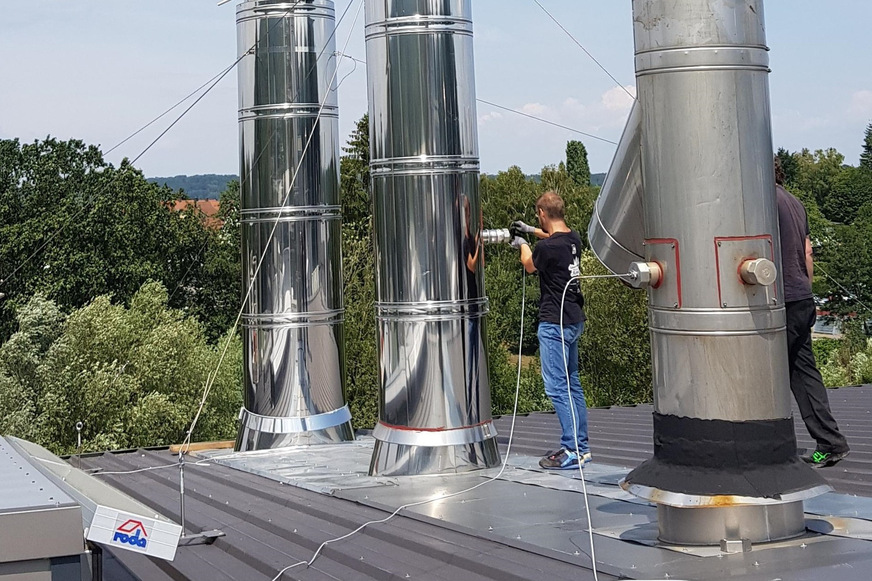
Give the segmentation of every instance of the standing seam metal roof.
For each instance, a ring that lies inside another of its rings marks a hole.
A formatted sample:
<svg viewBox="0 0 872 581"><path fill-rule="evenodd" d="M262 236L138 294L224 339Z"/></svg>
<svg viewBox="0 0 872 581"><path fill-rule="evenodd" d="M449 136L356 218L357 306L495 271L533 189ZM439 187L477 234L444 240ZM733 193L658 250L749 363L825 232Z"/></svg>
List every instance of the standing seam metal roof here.
<svg viewBox="0 0 872 581"><path fill-rule="evenodd" d="M181 547L174 562L154 561L131 552L108 552L106 579L270 580L282 567L311 558L321 542L344 535L365 522L383 518L390 512L357 502L306 490L217 464L199 465L189 462L186 469L188 530L220 529L227 534L210 546ZM373 524L359 534L325 547L313 567L290 569L282 579L330 579L525 580L529 579L578 580L593 579L592 570L556 551L477 533L419 515L402 515L385 524ZM834 467L822 470L837 492L872 498L872 385L829 391L832 409L853 450L850 456ZM151 471L101 477L174 520L179 518L178 470L172 466L177 458L167 450L141 450L82 458L82 467L114 471L166 466ZM631 407L590 409L589 418L590 439L595 463L631 468L652 455L652 405ZM559 425L553 413L536 413L518 417L511 455L539 456L559 440ZM511 417L496 418L502 449L505 453ZM795 411L799 447L806 448L813 445ZM618 579L600 572L600 580Z"/></svg>

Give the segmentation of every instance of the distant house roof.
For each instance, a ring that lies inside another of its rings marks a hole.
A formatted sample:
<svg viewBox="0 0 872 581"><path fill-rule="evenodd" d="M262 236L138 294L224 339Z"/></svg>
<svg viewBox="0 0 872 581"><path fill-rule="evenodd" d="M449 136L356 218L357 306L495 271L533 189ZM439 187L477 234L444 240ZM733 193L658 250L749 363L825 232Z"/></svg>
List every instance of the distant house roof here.
<svg viewBox="0 0 872 581"><path fill-rule="evenodd" d="M220 202L216 199L208 199L196 200L187 199L183 200L177 200L173 202L173 211L182 212L194 208L202 215L201 219L206 227L212 229L218 229L223 225L223 221L217 217L220 210Z"/></svg>
<svg viewBox="0 0 872 581"><path fill-rule="evenodd" d="M403 511L388 523L370 525L361 532L325 546L312 566L289 569L280 579L337 580L413 579L433 581L506 580L586 581L593 579L578 475L539 472L534 460L559 440L559 425L553 413L537 413L517 417L510 461L515 476L503 476L467 496ZM851 455L836 466L821 470L836 491L805 503L810 530L802 539L758 546L746 554L719 554L717 549L669 549L636 536L656 534L656 510L642 501L629 501L616 484L618 477L652 455L652 405L590 409L590 440L595 463L586 471L600 580L670 578L763 580L775 578L865 580L872 569L872 542L862 534L872 517L872 385L828 391L833 412L852 447ZM311 450L307 461L291 448L274 467L277 479L258 475L258 471L274 462L268 454L254 453L237 459L249 469L228 468L220 457L188 464L185 481L187 525L190 531L221 529L226 535L209 546L181 547L172 563L153 561L131 552L107 551L106 579L179 580L271 580L284 567L310 559L323 541L346 535L365 522L386 518L398 505L464 482L486 482L481 474L373 479L342 466L345 459ZM105 480L173 519L179 516L178 474L174 455L164 449L108 453L81 458L81 467L106 470ZM826 522L860 525L860 536L844 530L816 533L812 527ZM504 455L512 417L495 419ZM794 408L799 447L813 446ZM328 467L342 478L332 490L323 488ZM845 517L827 521L820 513Z"/></svg>

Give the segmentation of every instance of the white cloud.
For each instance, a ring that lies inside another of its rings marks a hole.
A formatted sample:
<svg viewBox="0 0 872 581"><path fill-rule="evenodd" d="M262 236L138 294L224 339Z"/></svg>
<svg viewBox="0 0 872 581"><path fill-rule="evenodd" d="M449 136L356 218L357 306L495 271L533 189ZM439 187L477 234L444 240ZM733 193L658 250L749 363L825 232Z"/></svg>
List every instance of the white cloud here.
<svg viewBox="0 0 872 581"><path fill-rule="evenodd" d="M851 115L853 117L866 119L872 117L872 91L868 90L863 90L855 92L851 96L850 103L848 111Z"/></svg>
<svg viewBox="0 0 872 581"><path fill-rule="evenodd" d="M539 103L526 103L521 109L521 111L529 115L541 116L545 113L548 112L549 108Z"/></svg>
<svg viewBox="0 0 872 581"><path fill-rule="evenodd" d="M633 103L636 96L636 87L632 85L624 87L614 87L603 94L601 100L604 107L610 111L629 111Z"/></svg>
<svg viewBox="0 0 872 581"><path fill-rule="evenodd" d="M497 111L493 111L483 115L479 115L478 122L479 125L484 125L490 122L502 119L503 117L502 113Z"/></svg>

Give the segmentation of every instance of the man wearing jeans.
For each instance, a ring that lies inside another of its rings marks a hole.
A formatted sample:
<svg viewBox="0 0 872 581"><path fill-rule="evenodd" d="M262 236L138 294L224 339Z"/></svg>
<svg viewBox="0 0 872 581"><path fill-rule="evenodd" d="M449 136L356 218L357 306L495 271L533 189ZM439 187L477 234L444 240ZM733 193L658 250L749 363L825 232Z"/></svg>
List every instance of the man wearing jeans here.
<svg viewBox="0 0 872 581"><path fill-rule="evenodd" d="M587 411L583 391L578 374L578 340L584 328L583 298L579 285L581 242L579 236L567 226L564 220L564 202L554 191L548 191L536 201L536 210L540 228L535 228L518 221L513 226L522 232L532 234L541 239L532 251L524 237L516 236L511 244L520 250L520 259L528 273L538 272L541 292L538 334L542 374L546 393L552 402L561 425L562 435L559 449L548 453L538 462L541 467L549 469L572 469L591 461L587 432Z"/></svg>

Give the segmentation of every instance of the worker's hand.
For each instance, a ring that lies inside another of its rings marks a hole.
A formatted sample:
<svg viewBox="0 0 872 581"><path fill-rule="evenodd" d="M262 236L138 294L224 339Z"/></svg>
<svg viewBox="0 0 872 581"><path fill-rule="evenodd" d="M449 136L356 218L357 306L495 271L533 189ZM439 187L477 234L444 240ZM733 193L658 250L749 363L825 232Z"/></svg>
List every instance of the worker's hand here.
<svg viewBox="0 0 872 581"><path fill-rule="evenodd" d="M524 245L529 245L528 241L522 237L516 235L510 243L513 248L520 249Z"/></svg>
<svg viewBox="0 0 872 581"><path fill-rule="evenodd" d="M512 226L516 230L526 234L531 234L535 232L535 227L531 226L520 220L513 222Z"/></svg>

